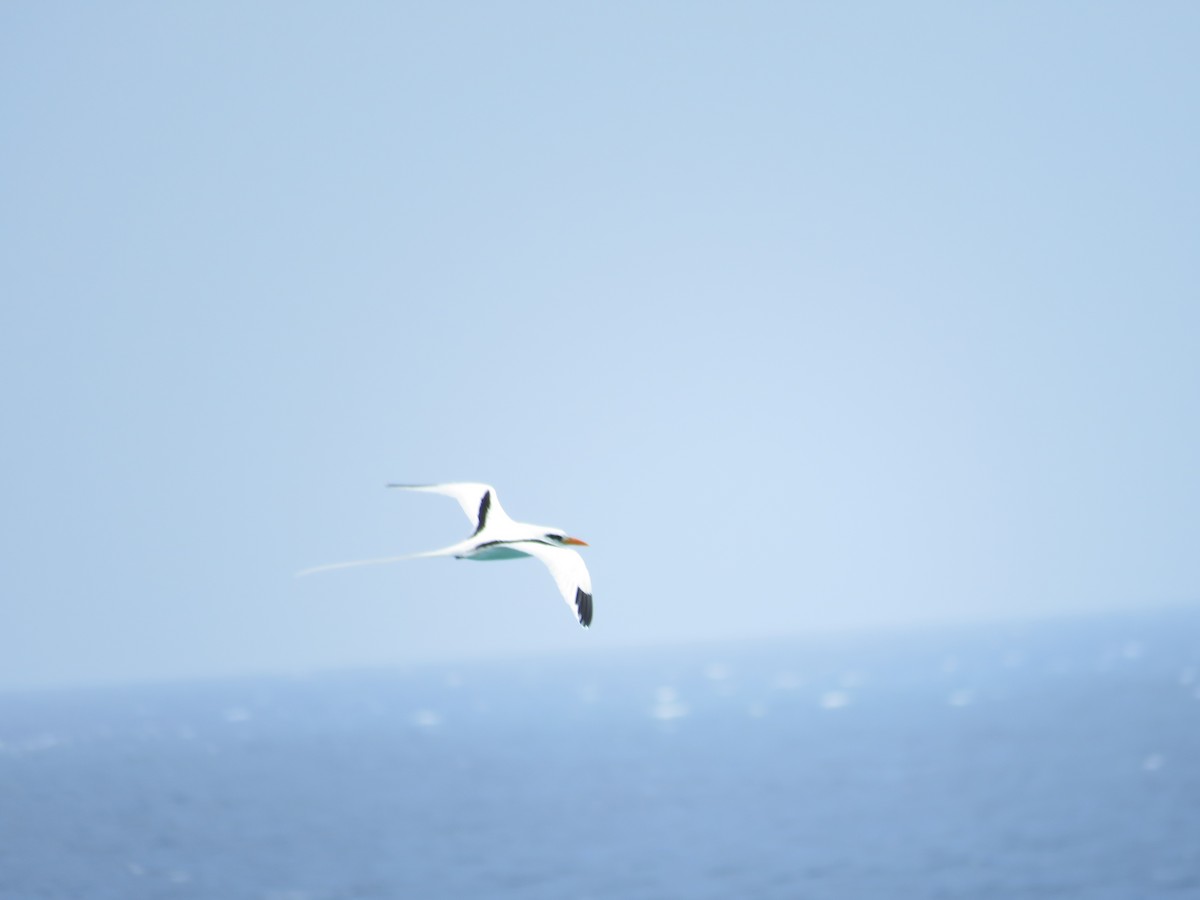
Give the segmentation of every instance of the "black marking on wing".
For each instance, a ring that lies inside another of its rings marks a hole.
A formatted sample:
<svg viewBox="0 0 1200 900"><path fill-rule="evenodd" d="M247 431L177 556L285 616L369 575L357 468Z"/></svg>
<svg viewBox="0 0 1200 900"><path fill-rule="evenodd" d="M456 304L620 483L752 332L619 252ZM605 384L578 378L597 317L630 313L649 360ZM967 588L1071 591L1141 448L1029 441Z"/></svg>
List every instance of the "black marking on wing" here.
<svg viewBox="0 0 1200 900"><path fill-rule="evenodd" d="M478 522L477 527L471 536L473 537L479 534L485 526L487 516L491 502L491 491L485 491L481 499L478 514Z"/></svg>
<svg viewBox="0 0 1200 900"><path fill-rule="evenodd" d="M581 623L585 628L590 626L593 614L593 608L592 595L577 587L575 599L575 605L578 617Z"/></svg>

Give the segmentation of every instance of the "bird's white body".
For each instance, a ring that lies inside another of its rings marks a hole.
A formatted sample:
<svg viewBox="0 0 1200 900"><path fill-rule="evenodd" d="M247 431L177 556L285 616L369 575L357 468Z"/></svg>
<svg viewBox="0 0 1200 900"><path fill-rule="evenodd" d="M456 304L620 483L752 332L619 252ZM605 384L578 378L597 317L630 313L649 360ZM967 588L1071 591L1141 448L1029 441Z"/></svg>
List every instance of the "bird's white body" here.
<svg viewBox="0 0 1200 900"><path fill-rule="evenodd" d="M542 561L550 571L564 599L584 627L589 627L592 619L592 600L590 576L582 557L568 545L587 546L582 541L569 537L560 529L513 521L502 508L493 487L482 483L449 483L429 485L387 485L392 488L441 494L455 498L475 527L471 537L443 549L399 556L334 564L306 570L298 574L305 575L320 571L356 566L386 563L410 558L444 556L481 561L534 557Z"/></svg>

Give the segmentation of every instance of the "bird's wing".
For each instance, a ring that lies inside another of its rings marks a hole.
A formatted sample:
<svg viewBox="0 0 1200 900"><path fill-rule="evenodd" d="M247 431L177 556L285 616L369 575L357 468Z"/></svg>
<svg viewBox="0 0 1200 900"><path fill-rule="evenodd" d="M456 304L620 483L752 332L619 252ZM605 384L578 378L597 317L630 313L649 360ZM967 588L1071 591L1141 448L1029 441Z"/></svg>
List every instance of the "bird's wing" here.
<svg viewBox="0 0 1200 900"><path fill-rule="evenodd" d="M562 596L584 627L590 627L593 611L592 590L589 572L581 555L574 550L556 547L533 541L523 541L515 543L521 551L541 560L550 571Z"/></svg>
<svg viewBox="0 0 1200 900"><path fill-rule="evenodd" d="M494 489L489 485L481 483L446 483L444 484L420 485L390 484L386 487L441 494L455 498L475 527L473 535L479 534L489 521L510 520L500 505Z"/></svg>

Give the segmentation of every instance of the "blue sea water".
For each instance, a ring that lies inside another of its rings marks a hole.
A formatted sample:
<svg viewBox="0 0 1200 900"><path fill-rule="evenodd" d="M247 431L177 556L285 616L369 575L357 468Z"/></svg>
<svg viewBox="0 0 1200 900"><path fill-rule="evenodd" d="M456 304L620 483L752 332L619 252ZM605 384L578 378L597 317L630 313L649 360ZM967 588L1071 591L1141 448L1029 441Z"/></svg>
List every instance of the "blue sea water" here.
<svg viewBox="0 0 1200 900"><path fill-rule="evenodd" d="M391 671L0 695L0 895L4 900L156 898L245 900L373 900L377 898L1185 898L1200 897L1200 613L1177 612L1027 625L629 651L599 661L545 660Z"/></svg>

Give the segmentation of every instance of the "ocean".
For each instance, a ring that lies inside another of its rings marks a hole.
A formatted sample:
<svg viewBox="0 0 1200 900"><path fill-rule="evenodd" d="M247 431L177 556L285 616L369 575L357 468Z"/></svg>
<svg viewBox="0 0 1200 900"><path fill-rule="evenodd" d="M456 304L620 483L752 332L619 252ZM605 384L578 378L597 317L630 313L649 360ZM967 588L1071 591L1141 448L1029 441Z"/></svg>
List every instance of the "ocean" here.
<svg viewBox="0 0 1200 900"><path fill-rule="evenodd" d="M0 694L0 898L86 900L375 900L379 898L1039 898L1130 900L1200 897L1200 611L1178 611L1034 623L868 633L635 650L584 661L563 658L315 675Z"/></svg>

